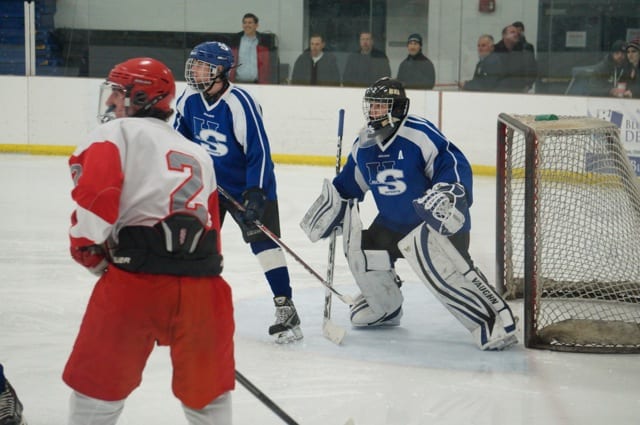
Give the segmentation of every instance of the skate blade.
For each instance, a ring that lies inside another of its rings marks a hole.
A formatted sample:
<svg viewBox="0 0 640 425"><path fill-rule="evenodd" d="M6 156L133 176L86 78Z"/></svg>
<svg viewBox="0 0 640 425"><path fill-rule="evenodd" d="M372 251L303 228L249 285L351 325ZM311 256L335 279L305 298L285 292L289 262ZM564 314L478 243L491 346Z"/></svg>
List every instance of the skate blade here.
<svg viewBox="0 0 640 425"><path fill-rule="evenodd" d="M303 339L303 335L301 330L299 326L295 327L287 330L273 335L277 344L286 344L297 341Z"/></svg>

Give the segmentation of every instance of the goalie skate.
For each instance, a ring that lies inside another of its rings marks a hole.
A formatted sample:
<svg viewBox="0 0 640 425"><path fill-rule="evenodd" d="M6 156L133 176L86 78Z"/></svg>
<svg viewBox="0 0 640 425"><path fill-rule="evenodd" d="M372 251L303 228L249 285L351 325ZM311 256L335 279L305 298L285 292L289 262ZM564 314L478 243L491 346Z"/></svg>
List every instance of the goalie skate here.
<svg viewBox="0 0 640 425"><path fill-rule="evenodd" d="M276 321L269 329L269 334L274 336L276 343L280 344L287 343L302 339L303 335L300 326L300 320L294 305L292 301L288 298L283 296L274 297L274 301L276 308L275 317L276 315Z"/></svg>

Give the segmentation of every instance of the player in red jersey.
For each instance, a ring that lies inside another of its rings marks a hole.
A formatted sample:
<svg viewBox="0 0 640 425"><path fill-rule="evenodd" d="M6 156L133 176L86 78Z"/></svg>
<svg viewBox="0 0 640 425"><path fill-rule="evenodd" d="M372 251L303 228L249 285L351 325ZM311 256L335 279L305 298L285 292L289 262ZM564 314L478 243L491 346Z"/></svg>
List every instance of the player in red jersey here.
<svg viewBox="0 0 640 425"><path fill-rule="evenodd" d="M231 288L220 275L222 268L217 186L211 159L202 147L189 142L166 123L173 112L170 105L175 95L175 82L170 70L158 60L136 57L115 66L101 87L99 125L71 156L69 164L75 186L71 195L76 204L70 231L70 246L72 258L99 276L90 299L72 352L63 373L63 379L72 389L69 424L115 424L129 395L140 383L147 358L156 344L169 346L173 368L172 391L180 401L190 424L231 423L230 391L234 388L234 327Z"/></svg>

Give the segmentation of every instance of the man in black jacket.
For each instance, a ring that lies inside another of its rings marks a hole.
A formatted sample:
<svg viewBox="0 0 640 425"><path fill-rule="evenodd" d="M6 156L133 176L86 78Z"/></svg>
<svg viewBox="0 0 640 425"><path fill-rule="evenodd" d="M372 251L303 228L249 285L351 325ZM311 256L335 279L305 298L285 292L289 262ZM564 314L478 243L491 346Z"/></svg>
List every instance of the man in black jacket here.
<svg viewBox="0 0 640 425"><path fill-rule="evenodd" d="M325 44L324 38L319 34L314 34L310 36L309 44L309 48L304 51L297 59L294 65L291 80L291 84L306 85L340 85L340 75L335 55L328 52L324 52Z"/></svg>
<svg viewBox="0 0 640 425"><path fill-rule="evenodd" d="M517 29L514 25L509 25L502 30L502 40L494 46L494 52L500 57L503 67L503 76L498 89L505 92L526 93L531 89L537 77L537 64L534 55L531 51L525 50Z"/></svg>
<svg viewBox="0 0 640 425"><path fill-rule="evenodd" d="M520 42L522 43L523 49L523 50L528 51L534 54L535 54L535 49L533 45L527 41L527 40L524 33L525 29L524 25L521 21L517 21L512 24L516 29L518 31Z"/></svg>
<svg viewBox="0 0 640 425"><path fill-rule="evenodd" d="M409 36L407 43L408 57L402 61L399 67L397 78L404 84L405 88L414 89L433 89L435 82L435 68L433 64L422 52L422 38L420 34L414 33Z"/></svg>
<svg viewBox="0 0 640 425"><path fill-rule="evenodd" d="M497 90L502 77L503 67L500 59L498 55L494 53L494 39L490 34L485 34L478 37L477 48L479 60L476 66L472 80L463 82L459 85L462 90L471 91L493 91Z"/></svg>
<svg viewBox="0 0 640 425"><path fill-rule="evenodd" d="M373 34L368 31L362 31L359 35L359 41L360 51L349 54L343 76L343 86L363 86L368 87L380 78L391 75L389 60L384 52L375 48Z"/></svg>

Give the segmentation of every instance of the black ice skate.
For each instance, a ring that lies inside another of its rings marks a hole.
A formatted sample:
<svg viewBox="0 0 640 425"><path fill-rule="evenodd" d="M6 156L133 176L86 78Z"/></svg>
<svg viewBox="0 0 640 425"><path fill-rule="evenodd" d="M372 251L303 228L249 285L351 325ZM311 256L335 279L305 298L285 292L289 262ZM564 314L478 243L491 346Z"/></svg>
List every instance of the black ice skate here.
<svg viewBox="0 0 640 425"><path fill-rule="evenodd" d="M0 425L26 425L22 415L23 407L15 391L7 379L5 382L5 389L0 395Z"/></svg>
<svg viewBox="0 0 640 425"><path fill-rule="evenodd" d="M276 340L276 343L286 343L302 339L303 335L300 326L300 320L294 305L290 299L284 296L273 297L276 309L275 315L276 319L275 323L269 327L269 334L274 336Z"/></svg>

